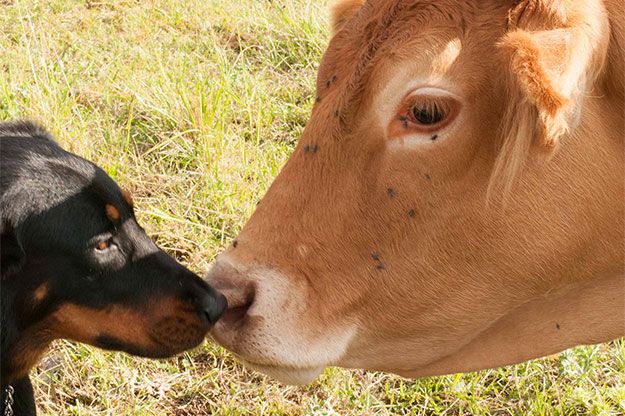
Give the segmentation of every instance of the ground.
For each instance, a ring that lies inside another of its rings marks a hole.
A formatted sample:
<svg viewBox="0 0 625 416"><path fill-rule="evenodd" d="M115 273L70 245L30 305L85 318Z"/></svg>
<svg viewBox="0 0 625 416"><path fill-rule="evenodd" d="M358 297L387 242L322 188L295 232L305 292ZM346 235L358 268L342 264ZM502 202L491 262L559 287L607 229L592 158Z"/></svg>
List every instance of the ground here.
<svg viewBox="0 0 625 416"><path fill-rule="evenodd" d="M198 273L203 273L219 251L232 240L291 152L312 108L316 67L328 40L327 3L313 0L146 1L0 0L0 119L33 118L47 125L65 148L95 161L134 195L140 221L161 246ZM625 413L625 340L573 349L555 356L497 370L413 380L371 372L328 369L315 383L306 387L285 386L242 368L229 353L211 343L173 359L154 361L99 350L66 341L57 342L33 373L40 414L47 415L305 415L615 415Z"/></svg>

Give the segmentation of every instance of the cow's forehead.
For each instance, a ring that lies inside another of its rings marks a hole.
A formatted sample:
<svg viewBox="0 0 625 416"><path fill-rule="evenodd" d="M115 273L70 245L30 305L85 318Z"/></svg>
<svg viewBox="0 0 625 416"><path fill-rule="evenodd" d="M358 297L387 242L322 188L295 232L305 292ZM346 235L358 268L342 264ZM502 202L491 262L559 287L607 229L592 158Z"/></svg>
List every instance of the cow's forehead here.
<svg viewBox="0 0 625 416"><path fill-rule="evenodd" d="M332 114L333 124L349 123L350 109L354 109L362 98L364 88L370 80L370 76L376 62L383 59L385 55L399 49L416 36L420 36L419 28L439 25L447 30L455 30L460 36L464 31L468 22L475 14L475 9L471 1L439 1L427 0L417 1L395 0L376 0L365 3L360 11L333 37L320 65L317 82L317 95L326 111Z"/></svg>

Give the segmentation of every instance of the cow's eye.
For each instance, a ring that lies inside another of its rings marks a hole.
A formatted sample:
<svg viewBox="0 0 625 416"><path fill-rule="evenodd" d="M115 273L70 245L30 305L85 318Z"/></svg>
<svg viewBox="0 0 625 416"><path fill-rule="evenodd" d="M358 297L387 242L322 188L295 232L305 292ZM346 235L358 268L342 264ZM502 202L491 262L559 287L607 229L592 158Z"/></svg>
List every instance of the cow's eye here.
<svg viewBox="0 0 625 416"><path fill-rule="evenodd" d="M426 126L429 126L437 124L444 120L446 116L445 110L440 107L437 103L418 103L412 107L410 115L413 122Z"/></svg>
<svg viewBox="0 0 625 416"><path fill-rule="evenodd" d="M455 101L449 97L422 95L415 95L409 98L407 109L407 114L403 117L418 130L433 131L441 128L449 122L453 117L455 113Z"/></svg>
<svg viewBox="0 0 625 416"><path fill-rule="evenodd" d="M403 98L388 126L387 137L401 140L397 143L402 143L407 139L427 139L428 142L437 140L439 136L439 131L447 127L456 119L462 107L460 98L455 94L443 89L432 87L423 87L412 91Z"/></svg>

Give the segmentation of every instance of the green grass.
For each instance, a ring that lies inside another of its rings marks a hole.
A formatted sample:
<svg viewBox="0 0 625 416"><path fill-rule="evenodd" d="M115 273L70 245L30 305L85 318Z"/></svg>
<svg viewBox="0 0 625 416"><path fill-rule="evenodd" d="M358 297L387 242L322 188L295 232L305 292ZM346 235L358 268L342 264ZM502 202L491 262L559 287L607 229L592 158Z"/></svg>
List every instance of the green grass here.
<svg viewBox="0 0 625 416"><path fill-rule="evenodd" d="M0 119L35 118L47 125L63 146L100 164L120 183L133 191L141 222L160 245L197 272L203 272L221 249L234 237L288 157L305 124L314 99L315 70L328 38L326 3L312 0L148 1L72 1L68 0L26 1L0 1ZM559 355L501 369L412 381L378 373L329 369L312 386L287 387L243 368L225 350L210 344L170 360L152 361L60 341L32 373L41 415L200 415L204 414L323 415L615 415L625 413L625 340L610 344L572 349Z"/></svg>

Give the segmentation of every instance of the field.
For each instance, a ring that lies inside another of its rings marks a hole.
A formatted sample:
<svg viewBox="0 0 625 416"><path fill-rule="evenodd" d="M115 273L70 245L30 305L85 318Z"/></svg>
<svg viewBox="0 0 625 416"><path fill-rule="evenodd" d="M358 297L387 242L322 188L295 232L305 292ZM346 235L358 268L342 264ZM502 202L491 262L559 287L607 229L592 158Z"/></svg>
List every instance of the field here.
<svg viewBox="0 0 625 416"><path fill-rule="evenodd" d="M312 108L316 67L328 39L328 5L322 0L240 0L218 1L186 0L136 1L0 0L0 119L33 118L45 124L64 147L96 162L134 195L140 220L157 243L200 274L227 243L232 240L291 152ZM66 341L58 342L32 374L41 415L392 415L617 415L625 413L625 340L619 340L609 344L571 349L562 354L507 368L412 381L377 373L328 369L314 384L304 387L285 386L242 368L226 351L210 343L171 360L153 361L98 350Z"/></svg>

